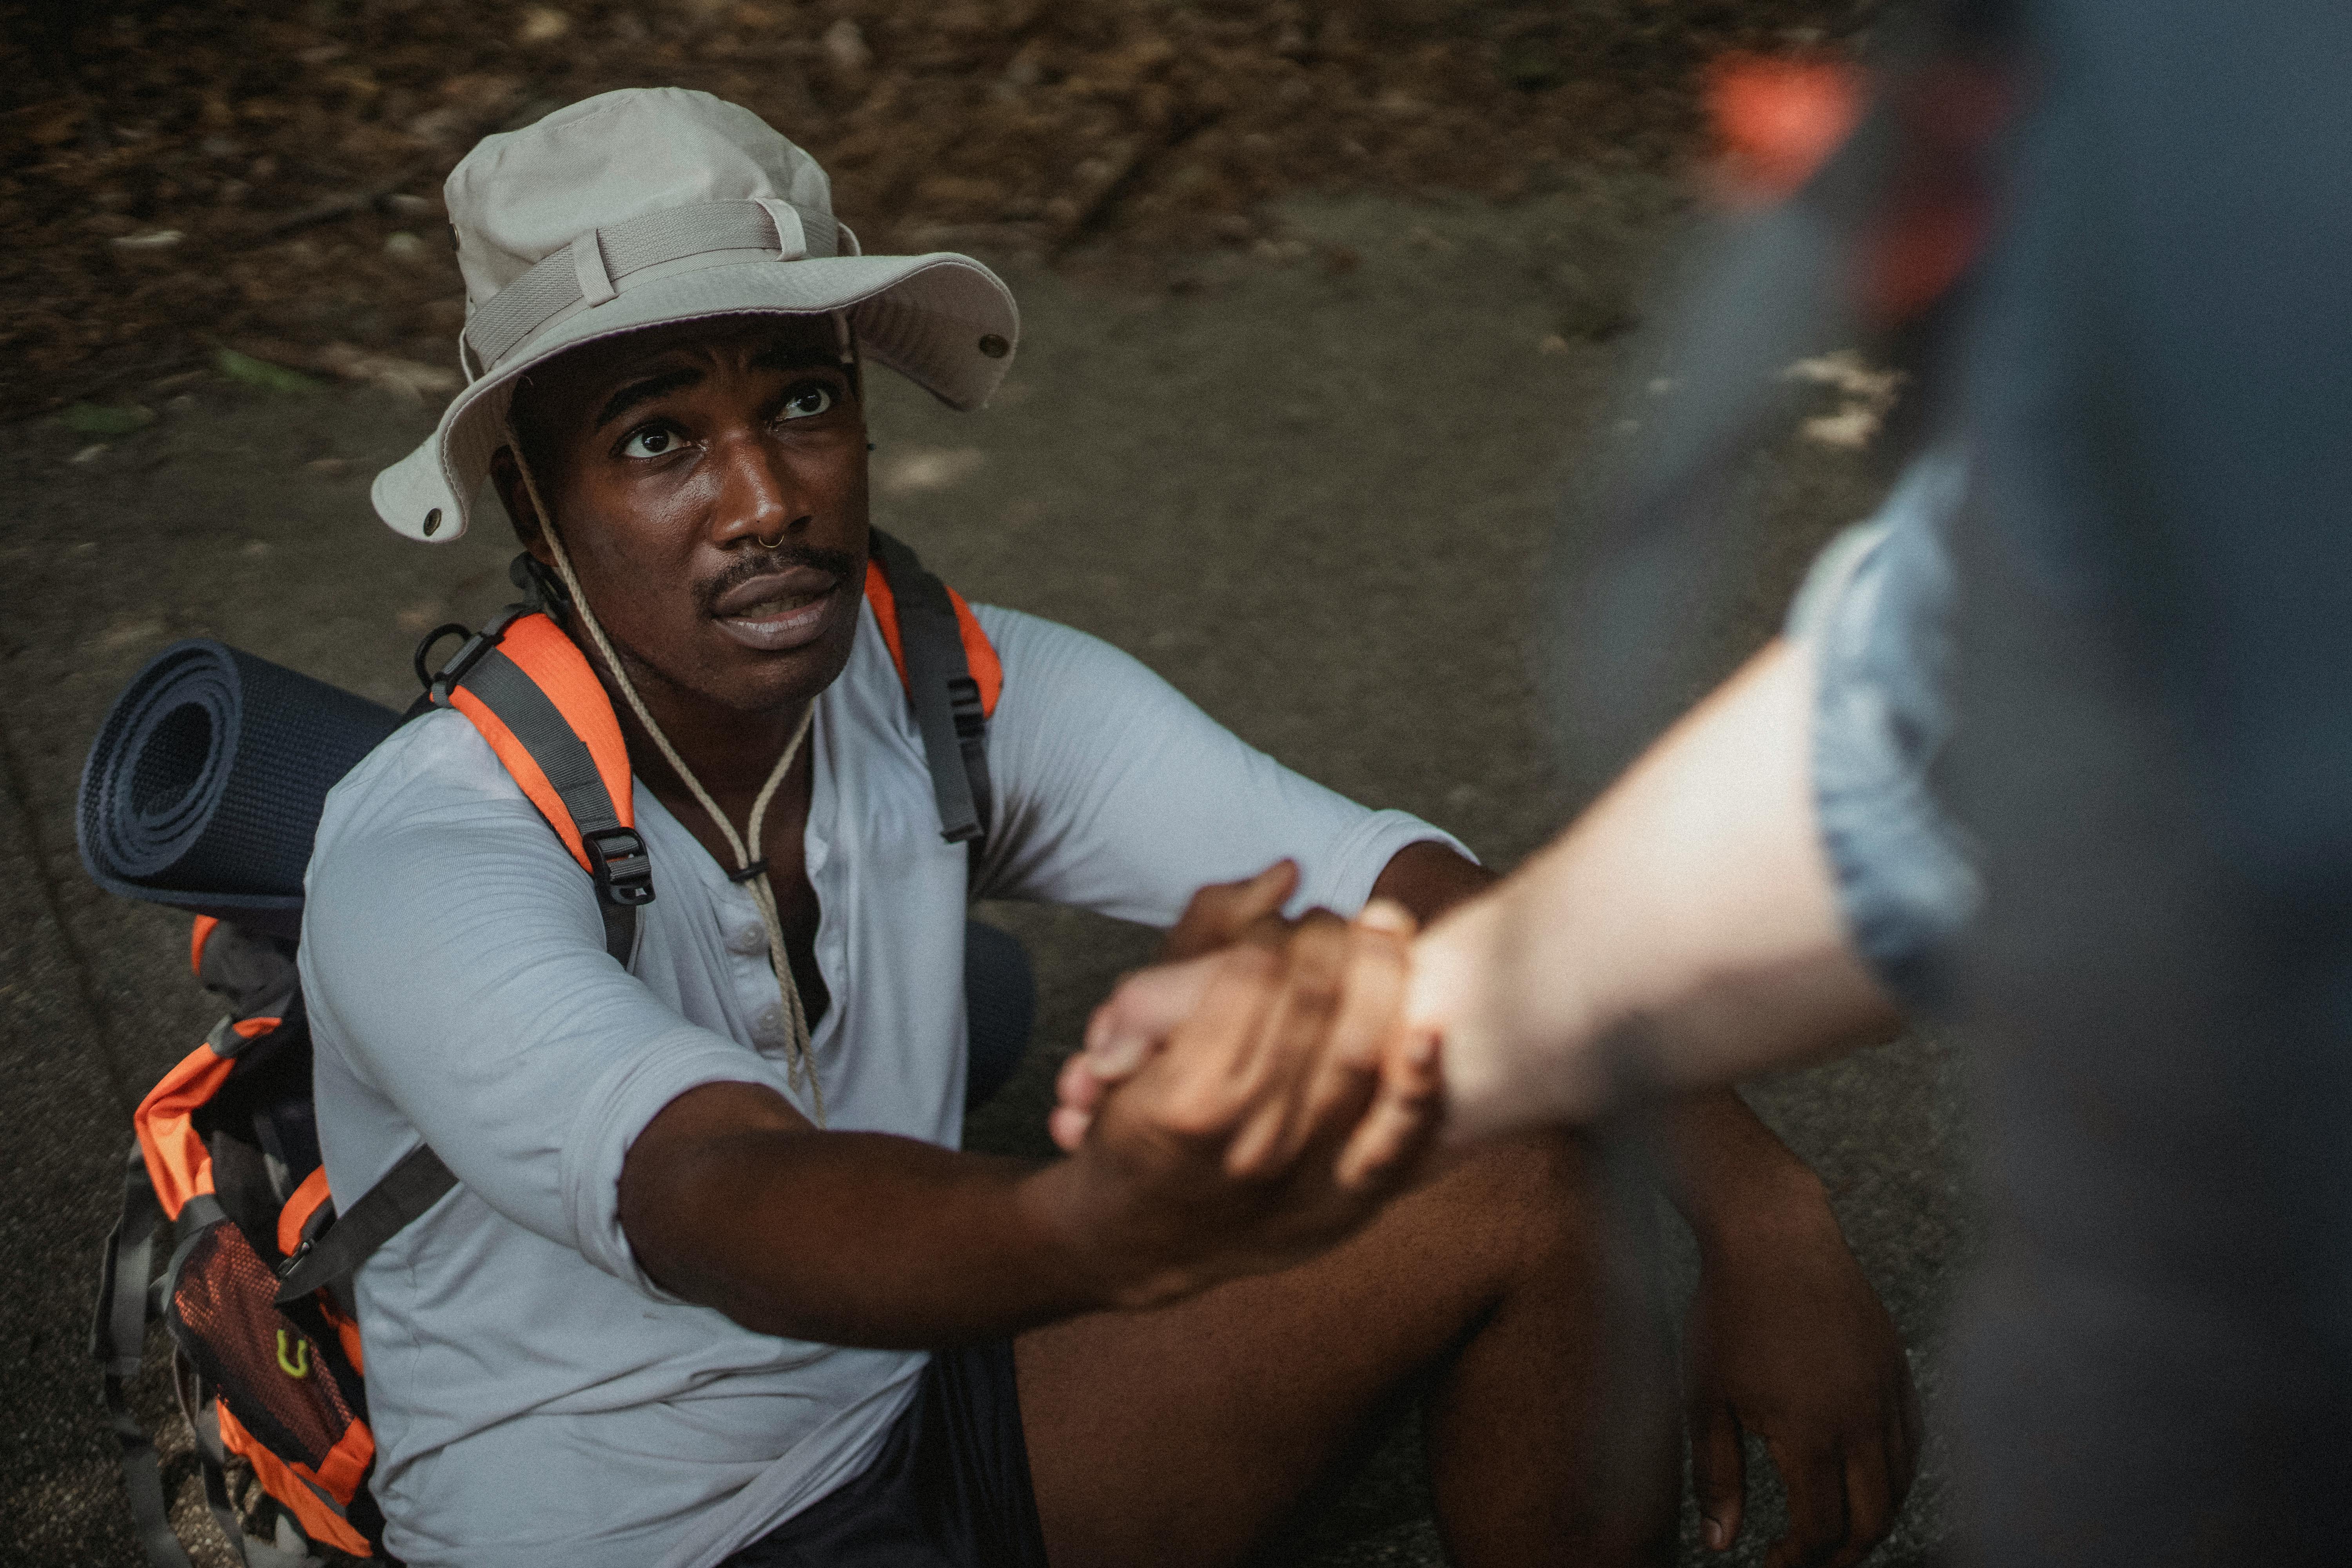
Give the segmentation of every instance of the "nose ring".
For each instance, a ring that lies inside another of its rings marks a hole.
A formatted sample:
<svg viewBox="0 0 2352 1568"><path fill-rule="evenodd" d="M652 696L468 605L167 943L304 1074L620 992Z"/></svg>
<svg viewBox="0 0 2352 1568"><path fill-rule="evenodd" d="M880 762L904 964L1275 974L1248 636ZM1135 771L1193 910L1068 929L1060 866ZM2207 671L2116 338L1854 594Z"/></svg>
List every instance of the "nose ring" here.
<svg viewBox="0 0 2352 1568"><path fill-rule="evenodd" d="M755 535L755 542L761 549L772 551L780 548L784 539L785 531L781 528L774 540L771 541Z"/></svg>

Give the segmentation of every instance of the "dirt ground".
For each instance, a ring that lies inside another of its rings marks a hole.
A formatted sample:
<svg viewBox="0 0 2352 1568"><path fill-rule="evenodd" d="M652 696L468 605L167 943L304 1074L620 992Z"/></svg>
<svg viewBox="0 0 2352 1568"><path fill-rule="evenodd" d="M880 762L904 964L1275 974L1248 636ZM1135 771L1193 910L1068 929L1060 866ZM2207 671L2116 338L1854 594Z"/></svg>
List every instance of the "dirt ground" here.
<svg viewBox="0 0 2352 1568"><path fill-rule="evenodd" d="M1632 290L1675 221L1681 197L1662 178L1604 171L1512 205L1350 199L1295 203L1276 215L1288 231L1361 258L1346 272L1237 252L1211 255L1180 289L1137 290L1005 261L1029 326L1012 383L989 412L959 417L887 378L876 385L879 516L970 594L1068 621L1133 650L1255 744L1362 800L1424 814L1505 866L1544 839L1561 816L1526 677L1532 580L1562 474L1621 430L1594 426L1639 333L1599 344L1559 338L1564 266ZM11 1287L0 1296L0 1407L10 1411L0 1482L13 1521L0 1560L68 1566L134 1560L83 1343L95 1247L109 1221L128 1104L209 1025L207 1002L184 976L185 922L99 893L76 863L69 808L82 755L107 700L144 658L175 637L210 634L392 703L407 696L409 644L426 626L483 616L504 598L507 542L491 525L448 547L402 542L371 518L367 479L429 426L427 408L365 385L278 394L209 376L159 398L157 420L97 451L50 419L18 424L0 462L0 651L7 787L2 1004L17 1114L0 1210ZM1827 1178L1854 1246L1911 1339L1934 1424L1941 1324L1967 1246L1957 1067L1935 1043L1916 1039L1755 1089L1757 1103ZM1018 1081L974 1121L976 1146L1037 1152L1051 1071L1109 979L1149 952L1151 933L1075 912L1002 907L987 912L1031 940L1044 986L1040 1041ZM1717 632L1721 664L1761 637L1813 545L1869 505L1881 478L1870 455L1807 440L1793 426L1756 475L1760 570L1749 603ZM1325 1564L1438 1563L1407 1431L1307 1530L1291 1560ZM1945 1478L1941 1436L1884 1564L1927 1561L1943 1534ZM196 1529L194 1480L182 1464L183 1511ZM1759 1486L1759 1526L1778 1518L1772 1489Z"/></svg>
<svg viewBox="0 0 2352 1568"><path fill-rule="evenodd" d="M5 0L0 5L0 416L113 397L152 375L206 363L223 347L323 373L452 391L449 342L463 300L438 195L441 178L475 139L603 89L651 83L701 88L750 106L812 150L834 176L837 209L873 249L987 248L1060 258L1088 248L1147 271L1168 256L1282 243L1264 204L1310 191L1522 195L1584 159L1655 170L1692 147L1697 73L1724 52L1831 48L1852 43L1881 10L1881 0Z"/></svg>
<svg viewBox="0 0 2352 1568"><path fill-rule="evenodd" d="M405 702L415 636L503 602L509 542L493 523L452 546L406 544L372 519L367 480L431 426L457 312L435 189L470 137L621 81L668 79L740 95L810 142L868 244L965 247L1002 267L1023 303L1025 336L1010 384L987 412L955 416L887 377L875 386L877 515L970 595L1066 620L1135 652L1253 743L1360 800L1421 813L1507 867L1549 837L1591 781L1556 770L1528 680L1535 582L1563 480L1640 430L1644 301L1685 214L1693 69L1711 50L1834 42L1875 15L1873 4L1596 0L1537 6L1393 0L1332 5L712 3L452 6L427 0L272 0L180 6L0 5L0 1052L16 1108L0 1183L0 1563L72 1568L137 1562L84 1348L97 1246L111 1217L130 1106L214 1017L184 971L185 921L99 893L75 858L71 805L82 758L106 703L145 658L179 637L211 635L390 703ZM1826 1177L1851 1239L1911 1342L1932 1429L1927 1469L1881 1564L1934 1561L1948 1513L1937 1349L1969 1240L1958 1067L1935 1041L1916 1039L1751 1089L1759 1108ZM1718 670L1766 636L1812 549L1870 506L1885 477L1830 374L1750 476L1749 589L1706 637ZM997 906L982 912L1028 939L1041 972L1040 1039L1017 1080L971 1124L975 1147L1039 1152L1052 1071L1112 976L1149 953L1153 933L1073 911ZM1407 1426L1309 1522L1281 1560L1321 1565L1441 1563ZM1780 1516L1777 1489L1762 1483L1738 1563L1756 1563ZM185 1458L171 1465L184 1535L207 1529ZM1674 1226L1667 1268L1686 1284L1693 1259Z"/></svg>

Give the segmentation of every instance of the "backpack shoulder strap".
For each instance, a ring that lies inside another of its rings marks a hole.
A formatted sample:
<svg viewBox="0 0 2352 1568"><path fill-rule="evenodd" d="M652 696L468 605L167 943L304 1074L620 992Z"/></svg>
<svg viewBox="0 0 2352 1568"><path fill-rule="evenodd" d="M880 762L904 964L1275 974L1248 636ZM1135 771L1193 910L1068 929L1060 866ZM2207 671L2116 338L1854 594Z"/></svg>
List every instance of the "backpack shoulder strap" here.
<svg viewBox="0 0 2352 1568"><path fill-rule="evenodd" d="M1002 664L966 601L929 571L904 542L874 529L866 592L903 682L922 740L940 815L942 838L971 845L976 861L991 825L992 803L986 753L986 728L1002 691Z"/></svg>
<svg viewBox="0 0 2352 1568"><path fill-rule="evenodd" d="M594 882L608 952L625 967L633 952L639 908L654 899L649 858L634 826L631 771L616 715L584 657L544 614L515 608L468 637L434 677L412 715L440 706L454 707L472 722L562 842ZM289 1304L320 1289L340 1289L375 1250L457 1185L457 1177L429 1146L419 1145L313 1238L306 1237L280 1268L278 1301Z"/></svg>
<svg viewBox="0 0 2352 1568"><path fill-rule="evenodd" d="M472 722L567 849L594 881L609 952L625 966L634 946L637 909L655 898L648 857L634 825L631 770L621 730L610 700L586 658L544 613L510 611L467 640L433 679L424 701L457 710Z"/></svg>
<svg viewBox="0 0 2352 1568"><path fill-rule="evenodd" d="M427 1211L457 1184L457 1177L428 1146L420 1144L332 1222L316 1240L305 1238L278 1268L278 1305L289 1305L320 1289L341 1287L391 1237Z"/></svg>

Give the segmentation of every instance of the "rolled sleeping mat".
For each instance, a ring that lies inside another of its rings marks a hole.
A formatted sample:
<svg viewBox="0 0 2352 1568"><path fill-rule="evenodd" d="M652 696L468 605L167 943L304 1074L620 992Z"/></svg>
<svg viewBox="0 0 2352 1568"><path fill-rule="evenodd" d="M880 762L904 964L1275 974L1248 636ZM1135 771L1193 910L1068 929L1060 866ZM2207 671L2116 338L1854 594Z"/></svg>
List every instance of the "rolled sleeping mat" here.
<svg viewBox="0 0 2352 1568"><path fill-rule="evenodd" d="M78 796L77 834L83 864L96 881L114 893L227 920L273 935L298 935L305 872L326 794L402 721L392 710L211 639L191 639L163 649L133 678L110 709L86 763Z"/></svg>

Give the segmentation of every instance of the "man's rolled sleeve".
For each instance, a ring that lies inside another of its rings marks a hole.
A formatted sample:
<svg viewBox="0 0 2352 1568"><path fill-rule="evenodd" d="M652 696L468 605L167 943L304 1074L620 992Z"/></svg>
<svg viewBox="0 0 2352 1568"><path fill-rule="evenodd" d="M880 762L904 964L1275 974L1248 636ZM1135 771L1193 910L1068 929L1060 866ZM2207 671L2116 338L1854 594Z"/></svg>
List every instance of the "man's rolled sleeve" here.
<svg viewBox="0 0 2352 1568"><path fill-rule="evenodd" d="M1477 858L1458 839L1404 811L1372 810L1336 837L1319 864L1310 869L1293 902L1294 910L1318 907L1353 914L1370 900L1378 878L1399 852L1415 843L1436 842L1474 861Z"/></svg>
<svg viewBox="0 0 2352 1568"><path fill-rule="evenodd" d="M978 612L1007 669L1004 696L990 731L991 771L998 794L998 819L981 883L986 896L1046 900L1159 926L1172 924L1201 884L1243 879L1286 857L1297 860L1302 876L1290 912L1318 905L1349 916L1360 909L1391 858L1413 842L1434 841L1468 855L1454 837L1402 811L1373 811L1293 772L1234 735L1140 662L1086 633L985 605Z"/></svg>
<svg viewBox="0 0 2352 1568"><path fill-rule="evenodd" d="M615 1064L581 1100L560 1154L560 1184L572 1243L590 1262L663 1301L678 1300L653 1282L638 1265L620 1221L619 1185L626 1156L636 1139L667 1105L688 1091L710 1083L752 1081L778 1088L760 1058L706 1031L688 1029L656 1042L640 1057Z"/></svg>
<svg viewBox="0 0 2352 1568"><path fill-rule="evenodd" d="M430 744L405 748L407 761L439 751L440 768L415 767L406 780L371 776L368 763L331 799L311 867L300 961L309 1004L325 1023L320 1079L341 1073L393 1115L344 1115L340 1099L321 1093L344 1134L329 1142L331 1187L347 1204L421 1139L446 1162L467 1191L513 1223L576 1251L601 1268L659 1296L636 1266L619 1223L617 1183L631 1143L667 1102L705 1082L751 1081L781 1088L777 1073L751 1047L688 1021L606 954L591 883L511 784L462 720L452 717ZM480 757L446 755L472 745Z"/></svg>

